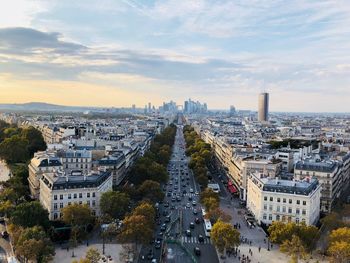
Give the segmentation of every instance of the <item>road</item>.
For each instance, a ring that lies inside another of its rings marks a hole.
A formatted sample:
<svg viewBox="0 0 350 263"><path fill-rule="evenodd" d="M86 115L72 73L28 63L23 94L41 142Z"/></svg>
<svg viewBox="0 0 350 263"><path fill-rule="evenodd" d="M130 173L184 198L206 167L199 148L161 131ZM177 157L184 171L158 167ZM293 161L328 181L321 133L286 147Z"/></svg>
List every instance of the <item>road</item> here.
<svg viewBox="0 0 350 263"><path fill-rule="evenodd" d="M162 258L165 262L183 263L192 262L194 258L198 263L214 263L219 262L215 248L211 243L210 238L205 236L201 206L199 203L199 194L200 188L196 183L193 175L188 166L188 159L185 154L185 142L183 134L183 126L180 119L177 126L177 131L171 159L168 166L169 182L162 186L166 195L163 203L158 207L159 217L157 220L157 229L155 234L155 238L160 240L161 248L155 243L142 249L141 255L146 256L144 260L140 257L139 262L150 262L153 258L160 262L161 256L161 251L165 252ZM200 251L200 255L196 256L193 250L197 247ZM164 242L171 240L178 244ZM200 235L203 240L199 241Z"/></svg>

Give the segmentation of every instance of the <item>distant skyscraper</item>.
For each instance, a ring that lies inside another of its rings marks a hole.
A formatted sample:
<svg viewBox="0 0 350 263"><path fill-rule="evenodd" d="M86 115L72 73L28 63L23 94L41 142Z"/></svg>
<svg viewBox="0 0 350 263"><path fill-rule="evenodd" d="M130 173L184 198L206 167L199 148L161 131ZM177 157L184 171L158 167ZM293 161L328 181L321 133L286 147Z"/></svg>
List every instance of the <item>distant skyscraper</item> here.
<svg viewBox="0 0 350 263"><path fill-rule="evenodd" d="M236 110L234 106L232 104L230 107L229 114L230 116L234 116L236 114Z"/></svg>
<svg viewBox="0 0 350 263"><path fill-rule="evenodd" d="M260 122L264 122L268 121L269 105L269 94L267 93L261 93L259 94L258 105L258 119Z"/></svg>

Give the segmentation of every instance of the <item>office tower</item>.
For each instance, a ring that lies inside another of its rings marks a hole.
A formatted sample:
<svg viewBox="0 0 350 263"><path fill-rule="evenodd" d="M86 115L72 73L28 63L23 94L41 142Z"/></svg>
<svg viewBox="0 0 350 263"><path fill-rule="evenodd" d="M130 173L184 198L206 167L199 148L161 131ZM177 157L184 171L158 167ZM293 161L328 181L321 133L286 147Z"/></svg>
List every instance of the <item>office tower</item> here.
<svg viewBox="0 0 350 263"><path fill-rule="evenodd" d="M229 114L230 116L234 116L236 114L236 110L234 106L232 104L230 107Z"/></svg>
<svg viewBox="0 0 350 263"><path fill-rule="evenodd" d="M261 93L260 95L259 93L258 106L258 120L261 122L267 122L268 120L269 101L269 94L267 93Z"/></svg>

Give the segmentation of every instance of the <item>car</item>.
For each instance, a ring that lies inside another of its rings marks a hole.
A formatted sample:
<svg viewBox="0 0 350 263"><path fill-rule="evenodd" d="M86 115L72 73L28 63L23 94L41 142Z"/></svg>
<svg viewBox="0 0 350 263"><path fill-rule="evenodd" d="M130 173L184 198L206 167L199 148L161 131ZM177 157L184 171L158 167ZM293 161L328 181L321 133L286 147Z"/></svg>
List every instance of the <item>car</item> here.
<svg viewBox="0 0 350 263"><path fill-rule="evenodd" d="M185 190L183 190L183 194L186 194L188 192ZM183 187L185 187L184 185Z"/></svg>
<svg viewBox="0 0 350 263"><path fill-rule="evenodd" d="M179 196L176 198L179 203L181 201L181 197Z"/></svg>
<svg viewBox="0 0 350 263"><path fill-rule="evenodd" d="M164 205L164 207L169 207L169 203L167 201Z"/></svg>
<svg viewBox="0 0 350 263"><path fill-rule="evenodd" d="M171 197L171 192L168 192L167 195L167 197Z"/></svg>
<svg viewBox="0 0 350 263"><path fill-rule="evenodd" d="M188 208L190 208L190 203L187 203L186 206Z"/></svg>
<svg viewBox="0 0 350 263"><path fill-rule="evenodd" d="M196 256L200 256L201 255L201 251L200 251L199 247L195 247L194 250L194 252Z"/></svg>
<svg viewBox="0 0 350 263"><path fill-rule="evenodd" d="M170 222L171 221L171 217L169 215L165 217L165 222Z"/></svg>
<svg viewBox="0 0 350 263"><path fill-rule="evenodd" d="M154 256L152 251L151 249L147 255L147 259L151 260L151 258L152 260Z"/></svg>
<svg viewBox="0 0 350 263"><path fill-rule="evenodd" d="M197 205L196 201L192 201L192 205L195 206Z"/></svg>
<svg viewBox="0 0 350 263"><path fill-rule="evenodd" d="M9 235L7 231L3 231L1 234L4 239L8 238L9 236Z"/></svg>
<svg viewBox="0 0 350 263"><path fill-rule="evenodd" d="M190 224L190 228L193 229L195 228L195 225L192 221Z"/></svg>
<svg viewBox="0 0 350 263"><path fill-rule="evenodd" d="M174 198L173 196L171 199L172 202L175 202L176 200L175 196Z"/></svg>
<svg viewBox="0 0 350 263"><path fill-rule="evenodd" d="M188 199L190 201L192 201L192 196L189 196Z"/></svg>
<svg viewBox="0 0 350 263"><path fill-rule="evenodd" d="M152 259L151 263L157 263L157 259Z"/></svg>
<svg viewBox="0 0 350 263"><path fill-rule="evenodd" d="M190 193L193 193L194 191L191 187L190 189Z"/></svg>
<svg viewBox="0 0 350 263"><path fill-rule="evenodd" d="M161 228L160 229L161 231L165 231L166 229L166 224L162 224Z"/></svg>
<svg viewBox="0 0 350 263"><path fill-rule="evenodd" d="M176 209L175 208L175 206L173 205L169 208L172 210Z"/></svg>
<svg viewBox="0 0 350 263"><path fill-rule="evenodd" d="M197 216L197 218L195 218L195 222L196 224L200 224L200 220Z"/></svg>
<svg viewBox="0 0 350 263"><path fill-rule="evenodd" d="M197 191L196 190L195 195L199 195L199 192Z"/></svg>
<svg viewBox="0 0 350 263"><path fill-rule="evenodd" d="M186 185L189 185L189 181L188 182L187 180Z"/></svg>
<svg viewBox="0 0 350 263"><path fill-rule="evenodd" d="M161 247L161 241L159 240L158 239L155 243L155 247L156 249L160 249Z"/></svg>
<svg viewBox="0 0 350 263"><path fill-rule="evenodd" d="M168 214L167 210L164 210L162 214L163 216L167 216Z"/></svg>
<svg viewBox="0 0 350 263"><path fill-rule="evenodd" d="M193 214L195 215L199 214L198 213L197 209L193 209Z"/></svg>
<svg viewBox="0 0 350 263"><path fill-rule="evenodd" d="M204 241L204 237L201 235L198 236L198 241L201 243L205 242Z"/></svg>
<svg viewBox="0 0 350 263"><path fill-rule="evenodd" d="M191 232L188 228L188 231L187 229L185 233L186 235L186 236L190 237L191 236Z"/></svg>
<svg viewBox="0 0 350 263"><path fill-rule="evenodd" d="M174 189L177 190L178 188L177 184L176 186L175 184Z"/></svg>

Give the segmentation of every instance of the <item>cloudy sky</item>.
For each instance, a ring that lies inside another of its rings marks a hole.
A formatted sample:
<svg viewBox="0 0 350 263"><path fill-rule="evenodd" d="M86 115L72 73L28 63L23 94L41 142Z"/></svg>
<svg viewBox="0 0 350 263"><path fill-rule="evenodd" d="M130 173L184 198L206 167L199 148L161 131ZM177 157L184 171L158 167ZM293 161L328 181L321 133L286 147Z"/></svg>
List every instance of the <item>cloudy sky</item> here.
<svg viewBox="0 0 350 263"><path fill-rule="evenodd" d="M270 92L270 107L272 111L307 111L350 112L350 0L315 1L263 0L112 0L50 0L45 1L29 0L5 0L1 2L0 19L0 103L17 103L35 101L69 105L112 106L129 106L134 103L141 108L149 101L156 105L172 99L182 104L184 99L190 98L206 102L211 109L225 109L232 105L239 109L257 109L257 94L262 91Z"/></svg>

